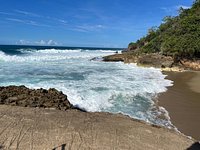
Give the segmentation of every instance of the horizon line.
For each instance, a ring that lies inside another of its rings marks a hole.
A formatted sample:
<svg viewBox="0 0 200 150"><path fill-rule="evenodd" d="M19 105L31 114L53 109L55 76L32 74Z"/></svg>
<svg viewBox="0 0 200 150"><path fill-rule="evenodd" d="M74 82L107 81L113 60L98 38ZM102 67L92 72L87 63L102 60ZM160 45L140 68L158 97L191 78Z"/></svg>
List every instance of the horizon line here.
<svg viewBox="0 0 200 150"><path fill-rule="evenodd" d="M128 47L103 47L93 46L95 47L89 46L68 46L64 45L66 46L62 45L58 46L60 45L28 45L14 44L0 44L0 46L27 46L42 47L63 47L64 49L64 47L79 48L96 48L100 49L98 48L109 49L125 49Z"/></svg>

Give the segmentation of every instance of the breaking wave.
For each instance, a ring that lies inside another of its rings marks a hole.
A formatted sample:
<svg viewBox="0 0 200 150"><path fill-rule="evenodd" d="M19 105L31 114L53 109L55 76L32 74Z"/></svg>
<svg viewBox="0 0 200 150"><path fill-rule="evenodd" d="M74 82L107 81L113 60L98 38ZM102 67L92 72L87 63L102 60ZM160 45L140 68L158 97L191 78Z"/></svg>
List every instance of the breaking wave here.
<svg viewBox="0 0 200 150"><path fill-rule="evenodd" d="M1 82L0 85L4 86L9 85L25 85L31 88L55 88L62 91L67 94L71 103L88 111L96 112L97 111L103 111L115 113L123 113L135 118L156 124L168 127L172 127L172 126L167 113L163 108L159 107L155 104L154 99L158 94L167 90L167 87L172 85L172 81L164 79L166 78L159 69L151 68L141 68L133 64L115 63L109 63L97 61L88 61L94 57L100 57L115 53L117 51L111 50L88 50L78 49L74 50L70 49L63 50L57 49L46 49L42 50L28 49L17 49L24 55L10 55L0 50L0 78Z"/></svg>

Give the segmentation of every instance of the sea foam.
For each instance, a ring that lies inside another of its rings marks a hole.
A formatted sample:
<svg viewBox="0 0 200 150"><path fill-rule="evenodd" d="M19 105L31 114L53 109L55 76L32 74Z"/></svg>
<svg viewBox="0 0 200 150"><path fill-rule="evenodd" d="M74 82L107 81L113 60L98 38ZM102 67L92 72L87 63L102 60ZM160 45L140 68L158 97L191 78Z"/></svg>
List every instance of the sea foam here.
<svg viewBox="0 0 200 150"><path fill-rule="evenodd" d="M108 53L112 54L115 52L113 51L104 51L106 52L95 50L97 51L86 50L82 51L81 49L77 50L66 50L48 49L40 50L28 49L27 51L24 49L20 49L17 51L19 51L25 55L8 55L6 54L2 51L0 51L0 61L11 62L29 62L34 61L32 62L39 61L50 61L54 60L55 61L69 59L74 59L87 58L91 58L101 56L101 57L104 56L108 55Z"/></svg>
<svg viewBox="0 0 200 150"><path fill-rule="evenodd" d="M115 51L105 50L107 51L99 50L83 50L79 49L75 50L59 50L55 49L37 50L28 50L27 53L24 49L20 51L24 54L22 55L9 55L0 51L0 66L1 70L0 75L1 85L25 85L31 88L55 88L62 91L67 94L69 99L72 104L91 112L99 112L103 111L115 113L123 113L135 118L156 124L171 127L172 125L166 112L161 108L156 105L154 99L158 94L167 90L167 87L172 85L172 81L164 79L166 78L159 69L151 68L144 68L138 67L134 64L125 64L121 62L110 62L110 63L98 61L90 61L91 58L96 57L100 57L115 53ZM166 116L164 118L159 116Z"/></svg>

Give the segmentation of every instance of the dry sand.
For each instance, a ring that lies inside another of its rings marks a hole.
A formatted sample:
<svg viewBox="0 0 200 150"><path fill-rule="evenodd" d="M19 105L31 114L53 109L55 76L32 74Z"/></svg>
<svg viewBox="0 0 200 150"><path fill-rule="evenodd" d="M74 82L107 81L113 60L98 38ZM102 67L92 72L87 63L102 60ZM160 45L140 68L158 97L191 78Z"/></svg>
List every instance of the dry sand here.
<svg viewBox="0 0 200 150"><path fill-rule="evenodd" d="M200 141L200 72L181 72L177 73L171 72L167 72L168 76L167 78L174 81L174 85L175 86L169 87L167 92L163 93L159 96L159 105L163 106L168 111L172 122L178 129L180 131L186 135L191 136L196 139Z"/></svg>
<svg viewBox="0 0 200 150"><path fill-rule="evenodd" d="M189 139L181 134L171 130L159 127L152 126L143 122L140 122L122 115L116 115L105 113L89 113L73 110L66 111L31 108L27 108L12 106L0 105L0 148L4 149L35 150L91 150L95 149L104 150L147 150L182 150L190 147L192 148L200 145L198 143L194 144L194 140Z"/></svg>

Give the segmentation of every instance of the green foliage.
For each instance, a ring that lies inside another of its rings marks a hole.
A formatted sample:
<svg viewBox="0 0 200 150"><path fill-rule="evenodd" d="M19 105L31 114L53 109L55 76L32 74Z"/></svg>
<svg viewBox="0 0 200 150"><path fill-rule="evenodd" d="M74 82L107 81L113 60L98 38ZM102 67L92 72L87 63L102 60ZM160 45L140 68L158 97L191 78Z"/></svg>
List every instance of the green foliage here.
<svg viewBox="0 0 200 150"><path fill-rule="evenodd" d="M135 47L135 48L139 48L141 52L146 53L157 53L157 52L161 53L165 55L168 55L176 57L188 57L186 58L200 57L200 0L196 0L191 8L192 9L186 9L180 8L180 12L179 16L173 17L168 16L163 19L163 23L158 27L155 27L151 28L146 36L140 39L135 43L131 43L129 44Z"/></svg>
<svg viewBox="0 0 200 150"><path fill-rule="evenodd" d="M137 48L137 44L138 43L133 42L129 43L129 46Z"/></svg>
<svg viewBox="0 0 200 150"><path fill-rule="evenodd" d="M130 44L129 42L128 48L129 50L133 50L137 49L137 43L133 42L131 42Z"/></svg>

